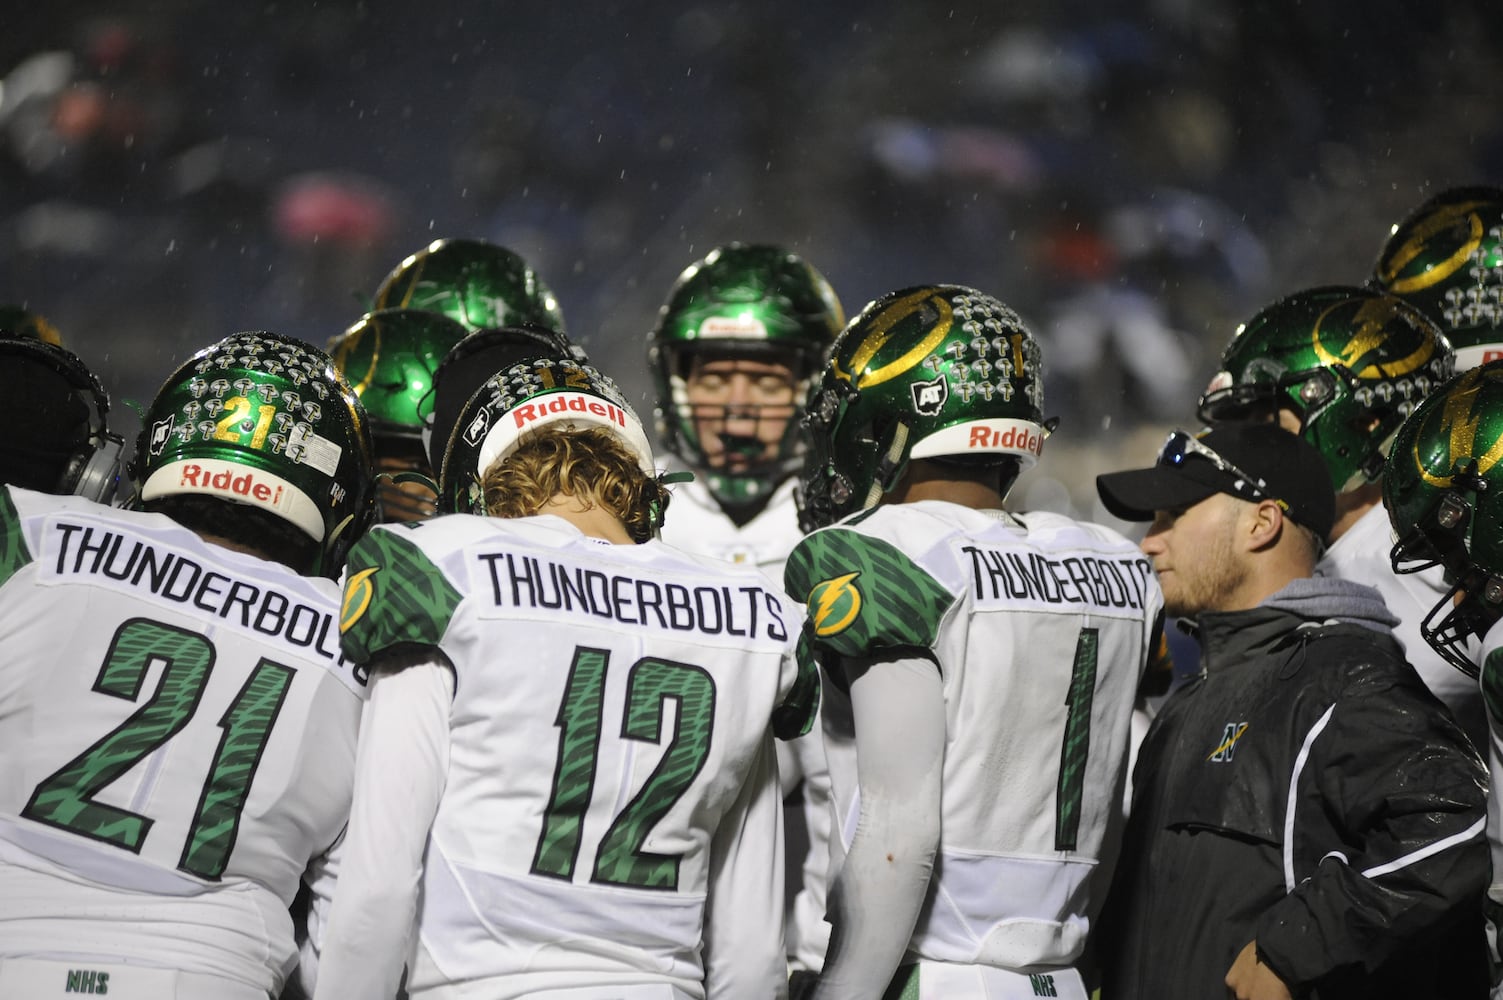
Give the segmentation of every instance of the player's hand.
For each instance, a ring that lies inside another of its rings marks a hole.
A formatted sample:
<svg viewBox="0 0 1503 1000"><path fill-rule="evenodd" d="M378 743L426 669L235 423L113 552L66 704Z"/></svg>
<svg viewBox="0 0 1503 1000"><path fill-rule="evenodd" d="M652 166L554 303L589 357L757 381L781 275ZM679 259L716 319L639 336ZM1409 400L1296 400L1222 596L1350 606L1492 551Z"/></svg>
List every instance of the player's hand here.
<svg viewBox="0 0 1503 1000"><path fill-rule="evenodd" d="M1231 996L1239 1000L1292 1000L1291 994L1282 980L1267 966L1257 958L1256 941L1250 941L1240 952L1225 978L1225 983Z"/></svg>

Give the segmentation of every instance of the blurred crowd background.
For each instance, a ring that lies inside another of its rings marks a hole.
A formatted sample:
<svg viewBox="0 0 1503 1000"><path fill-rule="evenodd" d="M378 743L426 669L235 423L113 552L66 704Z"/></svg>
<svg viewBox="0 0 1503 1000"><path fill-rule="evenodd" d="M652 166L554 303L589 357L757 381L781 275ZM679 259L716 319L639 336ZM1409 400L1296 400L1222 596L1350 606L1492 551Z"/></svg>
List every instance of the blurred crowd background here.
<svg viewBox="0 0 1503 1000"><path fill-rule="evenodd" d="M0 33L0 299L44 314L112 391L112 426L132 436L159 380L192 351L238 329L273 329L321 345L359 318L381 278L404 256L439 237L483 237L523 254L558 295L569 333L651 413L642 340L678 271L717 244L736 239L784 243L829 277L850 315L887 290L928 281L973 284L1019 309L1045 345L1047 411L1063 419L1039 469L1020 483L1017 503L1097 518L1091 475L1149 459L1165 427L1193 423L1194 403L1237 324L1280 295L1318 283L1361 283L1390 227L1436 189L1503 180L1503 14L1496 1L1268 3L1239 0L1012 0L965 6L883 0L548 4L411 2L70 2L11 7Z"/></svg>

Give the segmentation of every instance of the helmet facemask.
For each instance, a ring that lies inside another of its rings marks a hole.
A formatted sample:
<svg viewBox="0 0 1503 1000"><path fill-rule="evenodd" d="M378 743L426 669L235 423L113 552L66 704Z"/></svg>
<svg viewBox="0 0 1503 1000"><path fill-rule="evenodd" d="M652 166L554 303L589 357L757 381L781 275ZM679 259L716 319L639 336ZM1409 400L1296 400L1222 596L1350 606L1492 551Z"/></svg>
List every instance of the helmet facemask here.
<svg viewBox="0 0 1503 1000"><path fill-rule="evenodd" d="M664 418L672 420L677 453L698 472L717 501L730 508L763 502L776 486L800 469L803 445L800 428L810 384L810 370L817 361L771 345L760 344L747 348L685 348L670 350L671 373L668 380L671 403ZM733 391L727 383L744 380L750 386ZM741 397L735 401L722 398L734 392Z"/></svg>

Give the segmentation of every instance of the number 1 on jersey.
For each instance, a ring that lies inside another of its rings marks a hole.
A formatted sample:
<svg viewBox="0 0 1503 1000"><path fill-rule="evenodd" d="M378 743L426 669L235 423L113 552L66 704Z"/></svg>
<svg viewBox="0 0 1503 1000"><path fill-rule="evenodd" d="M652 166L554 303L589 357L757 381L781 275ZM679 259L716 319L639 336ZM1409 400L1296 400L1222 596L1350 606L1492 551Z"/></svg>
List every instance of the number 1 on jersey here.
<svg viewBox="0 0 1503 1000"><path fill-rule="evenodd" d="M1097 672L1099 634L1096 628L1082 629L1076 646L1067 701L1067 711L1057 789L1057 817L1055 849L1061 851L1074 850L1077 845L1089 744L1091 713Z"/></svg>

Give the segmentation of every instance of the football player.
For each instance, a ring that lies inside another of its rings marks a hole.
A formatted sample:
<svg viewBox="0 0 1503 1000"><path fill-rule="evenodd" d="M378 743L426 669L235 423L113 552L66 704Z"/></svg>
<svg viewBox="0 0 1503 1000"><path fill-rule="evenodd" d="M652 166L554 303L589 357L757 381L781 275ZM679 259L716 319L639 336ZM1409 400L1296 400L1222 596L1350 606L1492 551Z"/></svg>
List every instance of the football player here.
<svg viewBox="0 0 1503 1000"><path fill-rule="evenodd" d="M400 308L441 312L472 330L532 323L564 333L563 316L554 294L523 258L507 248L478 239L439 239L404 259L383 280L375 293L373 309Z"/></svg>
<svg viewBox="0 0 1503 1000"><path fill-rule="evenodd" d="M1121 825L1130 722L1140 680L1158 639L1162 596L1149 564L1133 544L1112 530L1049 513L1008 513L1002 505L1013 482L1038 456L1054 423L1043 418L1041 351L1032 334L1008 306L974 289L940 284L895 291L868 305L840 335L809 403L810 454L799 497L806 536L786 563L787 591L808 604L805 640L825 672L824 728L840 828L831 843L839 869L828 894L834 933L814 997L1087 997L1077 963L1107 887Z"/></svg>
<svg viewBox="0 0 1503 1000"><path fill-rule="evenodd" d="M331 577L372 516L373 486L368 429L360 403L321 351L271 332L232 335L194 356L167 379L148 410L130 469L136 491L128 509L0 487L0 528L7 539L0 561L0 755L6 761L0 820L0 996L100 995L212 1000L263 1000L281 989L298 956L288 907L304 874L328 902L327 855L347 822L365 681L338 651L339 592Z"/></svg>
<svg viewBox="0 0 1503 1000"><path fill-rule="evenodd" d="M409 309L383 309L367 314L327 344L332 359L351 384L369 415L376 456L380 518L383 522L422 520L436 513L436 473L429 463L422 436L432 416L434 403L433 379L440 362L453 347L470 334L470 329L440 313Z"/></svg>
<svg viewBox="0 0 1503 1000"><path fill-rule="evenodd" d="M1503 628L1494 627L1503 615L1503 485L1497 460L1503 453L1503 362L1497 360L1467 370L1432 393L1400 428L1383 482L1383 498L1396 540L1391 552L1393 570L1400 574L1443 571L1447 582L1420 628L1425 639L1441 657L1480 685L1487 711L1488 739L1477 744L1487 758L1492 788L1487 827L1494 872L1486 903L1497 956L1497 929L1503 926L1503 747ZM1503 964L1495 964L1494 979L1503 973ZM1503 990L1494 985L1493 997L1503 997Z"/></svg>
<svg viewBox="0 0 1503 1000"><path fill-rule="evenodd" d="M1392 229L1378 256L1369 284L1401 296L1419 308L1443 330L1455 349L1457 371L1503 357L1503 188L1484 186L1446 188L1426 201Z"/></svg>
<svg viewBox="0 0 1503 1000"><path fill-rule="evenodd" d="M1396 296L1373 289L1344 286L1322 286L1297 292L1267 306L1241 326L1222 354L1220 370L1199 402L1199 418L1213 425L1243 421L1276 422L1310 442L1322 453L1336 488L1336 519L1316 574L1346 578L1379 588L1391 612L1402 621L1394 632L1426 684L1450 708L1479 747L1487 732L1478 689L1436 655L1420 636L1420 623L1446 586L1439 569L1397 577L1388 565L1389 523L1381 503L1381 477L1396 430L1424 397L1453 373L1454 355L1445 335L1415 307Z"/></svg>
<svg viewBox="0 0 1503 1000"><path fill-rule="evenodd" d="M0 445L0 482L46 493L81 496L104 504L114 501L124 440L107 428L108 396L101 382L75 354L15 323L7 327L0 319L0 368L4 373L6 391L0 395L0 419L17 432Z"/></svg>
<svg viewBox="0 0 1503 1000"><path fill-rule="evenodd" d="M440 485L446 502L465 513L371 532L351 553L345 584L343 649L373 673L349 834L318 981L318 999L391 996L406 960L410 996L605 996L621 998L761 998L783 995L780 805L770 736L797 734L812 722L818 687L794 656L800 610L758 571L685 554L654 539L667 497L641 424L613 382L589 366L547 355L512 367L483 384L459 416Z"/></svg>
<svg viewBox="0 0 1503 1000"><path fill-rule="evenodd" d="M675 283L648 339L648 358L657 394L657 425L662 442L696 479L675 488L674 516L665 524L664 539L687 550L760 567L779 580L785 558L800 537L793 494L801 449L799 426L810 381L844 322L842 307L824 276L799 257L777 246L730 244L716 249L686 269ZM785 795L803 788L803 810L790 813L790 844L807 844L802 858L789 858L798 867L801 886L792 903L788 943L791 971L819 971L830 931L824 918L830 822L828 782L818 730L801 740L777 745L779 769Z"/></svg>

